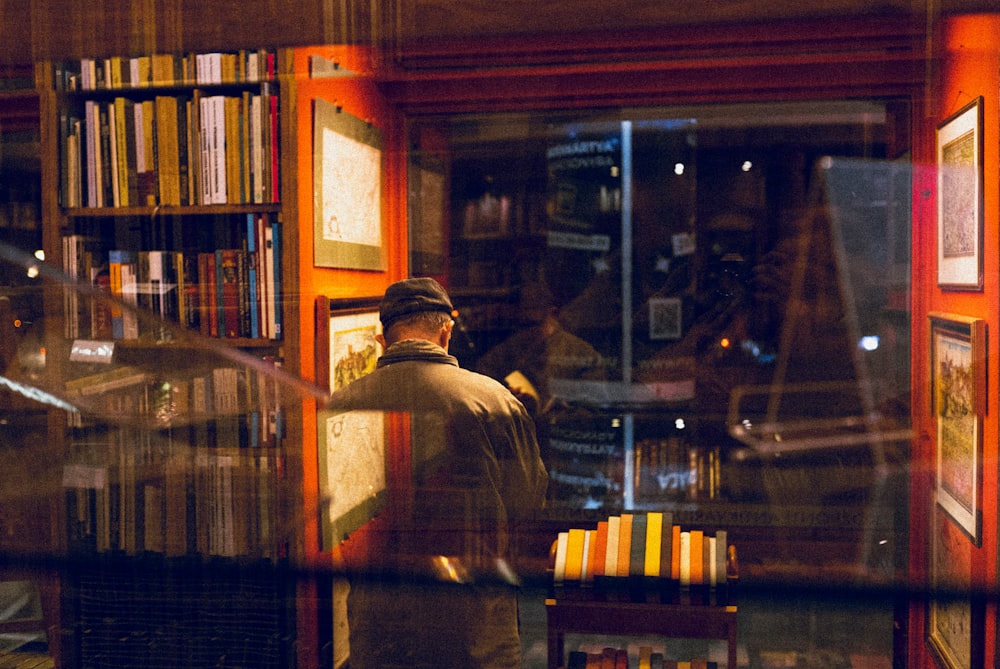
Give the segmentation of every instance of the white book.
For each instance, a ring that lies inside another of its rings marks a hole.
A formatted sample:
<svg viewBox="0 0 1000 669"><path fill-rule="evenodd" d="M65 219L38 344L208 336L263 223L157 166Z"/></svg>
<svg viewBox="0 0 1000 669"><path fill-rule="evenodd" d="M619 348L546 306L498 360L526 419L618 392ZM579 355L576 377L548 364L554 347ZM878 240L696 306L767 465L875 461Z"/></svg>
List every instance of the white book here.
<svg viewBox="0 0 1000 669"><path fill-rule="evenodd" d="M568 531L558 532L557 538L553 577L554 584L563 584L565 577L565 572L568 549Z"/></svg>
<svg viewBox="0 0 1000 669"><path fill-rule="evenodd" d="M689 586L691 582L691 544L689 531L682 531L680 535L680 585L683 587Z"/></svg>

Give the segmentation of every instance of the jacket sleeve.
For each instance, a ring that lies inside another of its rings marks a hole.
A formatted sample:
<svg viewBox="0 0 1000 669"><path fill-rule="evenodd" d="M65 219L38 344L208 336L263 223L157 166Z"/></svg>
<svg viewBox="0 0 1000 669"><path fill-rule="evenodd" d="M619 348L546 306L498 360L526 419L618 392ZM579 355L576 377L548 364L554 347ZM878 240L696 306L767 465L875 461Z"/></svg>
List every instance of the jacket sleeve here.
<svg viewBox="0 0 1000 669"><path fill-rule="evenodd" d="M541 457L533 420L524 408L515 399L513 408L505 430L505 446L497 453L502 479L500 490L510 520L516 522L530 517L542 508L546 493L549 478Z"/></svg>

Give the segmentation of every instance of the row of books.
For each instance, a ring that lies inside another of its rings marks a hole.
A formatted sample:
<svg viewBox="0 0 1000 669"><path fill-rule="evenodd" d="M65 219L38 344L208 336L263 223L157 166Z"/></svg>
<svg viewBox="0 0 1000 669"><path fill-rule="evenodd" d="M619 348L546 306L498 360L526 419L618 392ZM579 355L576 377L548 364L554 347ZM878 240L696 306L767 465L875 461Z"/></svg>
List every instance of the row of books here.
<svg viewBox="0 0 1000 669"><path fill-rule="evenodd" d="M554 562L553 581L555 585L592 584L596 578L609 577L621 578L636 577L667 579L678 582L681 587L725 585L732 563L726 530L719 530L711 535L702 530L686 529L675 523L671 511L613 515L597 523L596 529L573 528L559 533L554 544Z"/></svg>
<svg viewBox="0 0 1000 669"><path fill-rule="evenodd" d="M165 53L131 57L83 58L78 61L54 63L54 87L60 91L85 91L164 86L232 84L273 80L276 73L276 51L267 49L220 52L176 54Z"/></svg>
<svg viewBox="0 0 1000 669"><path fill-rule="evenodd" d="M280 196L278 158L278 97L265 82L259 92L244 91L241 95L204 95L201 90L182 96L158 95L140 100L118 95L111 101L85 100L81 115L64 108L60 118L60 142L62 158L61 183L62 205L67 208L86 207L173 206L278 202Z"/></svg>
<svg viewBox="0 0 1000 669"><path fill-rule="evenodd" d="M104 288L113 300L88 299L69 286L64 292L67 317L65 331L67 339L88 338L96 340L160 339L169 338L169 331L158 326L161 320L174 322L209 337L226 338L281 339L283 326L281 291L281 246L280 225L273 215L258 213L246 215L246 244L244 248L229 248L200 252L158 250L136 251L113 249L103 252L96 240L85 235L68 235L63 238L64 269L70 277ZM155 318L141 318L139 311L150 314Z"/></svg>
<svg viewBox="0 0 1000 669"><path fill-rule="evenodd" d="M254 453L243 451L199 452L194 455L177 451L164 455L156 462L141 462L131 443L114 435L105 446L107 462L100 464L75 463L64 465L63 485L67 492L68 517L71 541L75 546L88 546L99 552L121 552L126 554L157 553L172 557L197 554L209 556L277 558L282 551L277 529L278 490L282 465L280 457L272 452Z"/></svg>
<svg viewBox="0 0 1000 669"><path fill-rule="evenodd" d="M566 669L717 669L717 663L703 658L694 658L690 660L678 660L666 657L665 653L660 650L655 650L652 646L640 645L634 663L630 658L627 650L610 647L605 647L599 652L580 650L570 651L567 655Z"/></svg>
<svg viewBox="0 0 1000 669"><path fill-rule="evenodd" d="M176 445L221 448L260 448L277 447L284 435L284 411L275 377L259 370L246 367L219 366L203 373L191 373L166 370L158 374L128 366L118 366L105 371L69 380L65 384L66 394L82 411L67 414L70 427L81 428L100 422L112 421L114 429L131 430L128 437L132 450L149 460L156 447ZM278 368L282 363L268 355L263 361ZM149 426L167 429L162 433L153 431Z"/></svg>

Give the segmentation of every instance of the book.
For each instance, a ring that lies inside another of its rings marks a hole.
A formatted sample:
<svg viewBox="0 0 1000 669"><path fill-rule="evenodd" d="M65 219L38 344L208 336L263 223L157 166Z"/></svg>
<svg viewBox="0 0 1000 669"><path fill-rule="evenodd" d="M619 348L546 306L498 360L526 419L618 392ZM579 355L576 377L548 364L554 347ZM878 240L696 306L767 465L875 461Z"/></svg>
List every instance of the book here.
<svg viewBox="0 0 1000 669"><path fill-rule="evenodd" d="M593 547L594 557L592 563L591 572L594 577L605 576L605 570L608 535L608 520L598 521L593 542Z"/></svg>
<svg viewBox="0 0 1000 669"><path fill-rule="evenodd" d="M673 578L672 571L673 520L672 512L663 512L661 524L661 536L660 565L659 574L665 578Z"/></svg>
<svg viewBox="0 0 1000 669"><path fill-rule="evenodd" d="M616 572L619 577L625 577L629 575L632 540L632 531L634 514L628 513L623 513L620 517L620 527L618 543L618 550L617 567Z"/></svg>
<svg viewBox="0 0 1000 669"><path fill-rule="evenodd" d="M642 576L645 570L647 515L639 513L633 515L631 531L631 543L628 576Z"/></svg>
<svg viewBox="0 0 1000 669"><path fill-rule="evenodd" d="M591 566L591 545L593 541L594 530L583 530L583 563L580 569L580 583L589 583L593 580L593 576L590 572Z"/></svg>
<svg viewBox="0 0 1000 669"><path fill-rule="evenodd" d="M650 663L652 652L652 646L640 645L638 649L638 669L650 669Z"/></svg>
<svg viewBox="0 0 1000 669"><path fill-rule="evenodd" d="M156 96L155 101L155 140L157 184L159 191L159 205L181 205L178 121L178 99L170 96Z"/></svg>
<svg viewBox="0 0 1000 669"><path fill-rule="evenodd" d="M690 558L689 556L690 582L691 585L702 585L704 581L704 533L702 530L689 530L689 542Z"/></svg>
<svg viewBox="0 0 1000 669"><path fill-rule="evenodd" d="M539 392L533 383L519 370L515 370L504 376L504 381L507 387L519 393L529 396L535 400L537 406L539 406L540 398Z"/></svg>
<svg viewBox="0 0 1000 669"><path fill-rule="evenodd" d="M562 584L565 580L569 535L568 531L558 532L555 547L553 581L556 584Z"/></svg>
<svg viewBox="0 0 1000 669"><path fill-rule="evenodd" d="M270 233L268 239L269 248L273 249L271 260L271 268L269 272L271 280L271 287L270 291L273 308L272 339L279 339L283 338L283 311L282 288L282 240L280 232L280 224L276 218L272 218L269 225Z"/></svg>
<svg viewBox="0 0 1000 669"><path fill-rule="evenodd" d="M584 572L582 578L583 582L588 584L593 582L597 551L597 530L587 530L585 538L585 553Z"/></svg>
<svg viewBox="0 0 1000 669"><path fill-rule="evenodd" d="M609 516L608 521L608 527L606 547L606 555L604 569L604 574L608 576L618 576L618 562L621 521L621 516Z"/></svg>
<svg viewBox="0 0 1000 669"><path fill-rule="evenodd" d="M673 524L671 532L671 578L674 580L680 580L681 576L680 571L681 549L682 530L678 524Z"/></svg>
<svg viewBox="0 0 1000 669"><path fill-rule="evenodd" d="M216 277L219 329L219 338L236 338L240 337L238 255L236 249L216 249Z"/></svg>
<svg viewBox="0 0 1000 669"><path fill-rule="evenodd" d="M646 516L646 534L643 576L652 577L659 577L661 568L663 512L648 512Z"/></svg>
<svg viewBox="0 0 1000 669"><path fill-rule="evenodd" d="M567 660L566 669L587 669L588 654L584 651L570 651L567 656Z"/></svg>
<svg viewBox="0 0 1000 669"><path fill-rule="evenodd" d="M603 647L601 655L601 669L615 669L615 665L616 649L612 647Z"/></svg>
<svg viewBox="0 0 1000 669"><path fill-rule="evenodd" d="M568 532L566 555L565 580L570 581L581 581L584 550L585 530L577 528L570 528Z"/></svg>
<svg viewBox="0 0 1000 669"><path fill-rule="evenodd" d="M684 530L680 531L679 570L679 579L681 587L688 587L691 583L691 542L690 531Z"/></svg>
<svg viewBox="0 0 1000 669"><path fill-rule="evenodd" d="M716 567L715 565L717 585L725 585L728 577L727 564L728 548L728 534L726 530L717 530L715 535L716 541Z"/></svg>
<svg viewBox="0 0 1000 669"><path fill-rule="evenodd" d="M249 328L248 337L257 338L261 337L260 325L260 309L258 267L256 216L248 213L247 218L246 243L247 265L248 269L247 292L249 307Z"/></svg>

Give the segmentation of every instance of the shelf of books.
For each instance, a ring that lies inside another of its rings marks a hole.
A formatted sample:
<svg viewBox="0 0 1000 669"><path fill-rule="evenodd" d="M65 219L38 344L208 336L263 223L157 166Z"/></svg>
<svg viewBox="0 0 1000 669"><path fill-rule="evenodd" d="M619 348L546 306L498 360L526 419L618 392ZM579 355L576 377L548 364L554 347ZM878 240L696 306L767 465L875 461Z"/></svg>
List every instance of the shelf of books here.
<svg viewBox="0 0 1000 669"><path fill-rule="evenodd" d="M656 636L675 639L693 638L726 640L728 648L728 667L737 666L737 611L735 590L739 575L736 551L725 530L709 531L679 525L669 511L613 514L590 528L572 528L558 533L551 550L552 586L546 605L548 632L548 664L551 669L566 666L585 666L592 653L575 649L566 654L565 639L566 634L613 636ZM687 658L693 667L708 660Z"/></svg>
<svg viewBox="0 0 1000 669"><path fill-rule="evenodd" d="M177 666L213 666L248 649L191 643L143 616L119 617L123 610L154 599L170 609L192 602L205 604L202 619L217 621L215 636L242 643L250 626L260 638L288 640L289 610L260 625L240 625L243 606L281 610L281 571L292 550L288 504L294 483L286 468L285 429L289 399L277 380L285 352L285 245L279 122L292 61L285 51L266 50L95 58L39 66L37 78L44 87L43 177L53 192L44 194L45 253L70 278L46 296L62 323L47 333L48 357L60 369L61 397L75 408L54 432L63 445L64 518L60 524L66 548L79 566L67 583L67 609L77 621L91 621L93 635L67 635L68 656L85 666L101 654L120 666L132 664L128 643L112 645L122 651L87 642L131 624L137 644L155 636L164 640L164 661ZM263 666L284 666L286 649L277 648ZM110 582L102 574L113 567L115 573L132 570L134 578ZM206 569L221 570L219 579L201 578ZM239 607L219 606L220 601L242 599ZM185 583L203 583L204 592Z"/></svg>

